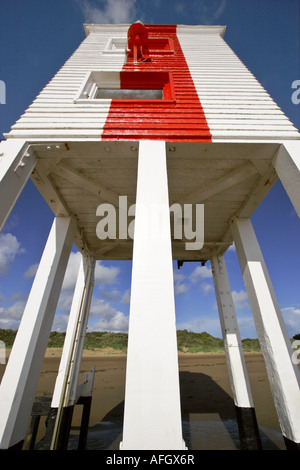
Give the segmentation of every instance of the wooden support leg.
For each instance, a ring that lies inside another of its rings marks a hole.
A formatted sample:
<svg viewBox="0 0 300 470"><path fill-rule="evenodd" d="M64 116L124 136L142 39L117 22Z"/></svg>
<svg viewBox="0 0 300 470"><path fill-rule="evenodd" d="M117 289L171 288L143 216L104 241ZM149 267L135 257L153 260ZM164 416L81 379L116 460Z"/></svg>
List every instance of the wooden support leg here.
<svg viewBox="0 0 300 470"><path fill-rule="evenodd" d="M300 140L296 141L287 141L282 144L276 154L273 161L273 165L299 217L300 217Z"/></svg>
<svg viewBox="0 0 300 470"><path fill-rule="evenodd" d="M62 399L64 405L68 406L76 403L76 392L83 348L86 333L86 329L93 289L95 261L87 256L82 256L77 278L66 334L62 355L59 368L59 372L57 377L51 406L58 408Z"/></svg>
<svg viewBox="0 0 300 470"><path fill-rule="evenodd" d="M67 450L69 439L71 428L72 420L74 409L74 405L70 406L66 406L61 409L59 420L59 426L56 428L54 428L54 432L53 434L55 437L55 445L53 445L53 436L52 441L50 448L52 450ZM57 410L56 421L55 426L56 427L58 412L60 410Z"/></svg>
<svg viewBox="0 0 300 470"><path fill-rule="evenodd" d="M51 406L58 409L51 449L57 449L61 440L58 436L65 436L69 430L63 428L64 424L69 422L61 417L65 414L64 407L71 408L76 404L77 396L76 392L84 342L86 334L86 329L93 289L95 261L87 256L82 256L76 283L64 345L59 371L56 382Z"/></svg>
<svg viewBox="0 0 300 470"><path fill-rule="evenodd" d="M91 408L92 398L92 394L94 382L95 372L95 366L84 376L84 382L81 388L80 393L80 397L77 403L83 405L83 410L82 415L80 432L78 444L78 450L84 450L86 446L88 431L89 421Z"/></svg>
<svg viewBox="0 0 300 470"><path fill-rule="evenodd" d="M84 397L80 397L78 404L81 404L83 407L81 422L79 438L78 445L78 450L85 450L86 446L88 431L88 429L90 414L92 400L92 396L88 396Z"/></svg>
<svg viewBox="0 0 300 470"><path fill-rule="evenodd" d="M22 139L10 139L0 143L0 202L0 229L1 231L21 192L30 176L35 166L36 158L34 153L26 141Z"/></svg>
<svg viewBox="0 0 300 470"><path fill-rule="evenodd" d="M26 437L23 447L24 450L33 450L35 445L37 433L38 431L40 421L40 417L39 415L35 415L31 417L30 427L28 435Z"/></svg>
<svg viewBox="0 0 300 470"><path fill-rule="evenodd" d="M240 437L241 449L252 450L261 449L261 442L256 417L248 375L234 307L225 261L223 256L214 256L211 260L212 269L218 308L224 342L227 364L236 411Z"/></svg>
<svg viewBox="0 0 300 470"><path fill-rule="evenodd" d="M46 420L46 434L44 438L38 443L38 449L41 450L50 450L55 422L56 421L57 409L51 408L50 407Z"/></svg>
<svg viewBox="0 0 300 470"><path fill-rule="evenodd" d="M24 439L32 408L39 377L52 325L58 299L74 237L74 227L71 218L56 217L54 221L47 242L22 318L0 388L0 404L1 408L0 419L0 448L5 449L19 443Z"/></svg>
<svg viewBox="0 0 300 470"><path fill-rule="evenodd" d="M134 240L130 313L125 398L123 437L120 449L185 449L182 433L179 386L178 360L175 315L170 224L165 142L143 141L139 145L139 152Z"/></svg>
<svg viewBox="0 0 300 470"><path fill-rule="evenodd" d="M291 443L297 448L300 444L300 376L298 368L292 361L293 352L284 322L264 260L251 223L250 219L239 219L235 218L232 222L232 232L249 300L253 314L259 341L264 358L271 388L282 432L286 442Z"/></svg>

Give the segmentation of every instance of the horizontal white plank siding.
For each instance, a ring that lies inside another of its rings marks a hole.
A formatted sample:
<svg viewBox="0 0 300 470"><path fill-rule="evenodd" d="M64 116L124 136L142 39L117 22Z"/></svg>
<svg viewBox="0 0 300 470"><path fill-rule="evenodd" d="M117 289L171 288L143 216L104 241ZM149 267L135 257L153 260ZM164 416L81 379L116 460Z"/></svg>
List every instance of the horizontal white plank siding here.
<svg viewBox="0 0 300 470"><path fill-rule="evenodd" d="M188 65L214 141L226 139L288 139L299 138L299 133L256 79L225 42L222 36L224 27L188 26L177 26L177 34ZM111 101L104 103L97 100L74 102L89 72L94 71L121 71L125 60L125 51L107 53L105 49L111 37L126 39L129 25L87 25L86 30L88 34L86 38L36 98L6 136L32 139L79 138L101 139L103 128L107 118Z"/></svg>
<svg viewBox="0 0 300 470"><path fill-rule="evenodd" d="M220 139L249 138L267 139L272 138L300 138L298 131L274 102L267 92L227 44L220 34L220 30L210 31L196 27L177 26L177 34L188 65L211 132L213 141Z"/></svg>
<svg viewBox="0 0 300 470"><path fill-rule="evenodd" d="M122 25L118 27L109 28L104 27L102 32L97 31L89 34L72 55L44 88L17 122L12 126L11 131L6 137L23 137L35 139L44 138L48 139L63 138L83 138L100 139L110 106L110 99L105 104L95 101L88 103L79 103L74 102L89 72L101 70L121 71L125 60L125 52L116 54L102 53L111 37L122 37L126 40L128 25Z"/></svg>

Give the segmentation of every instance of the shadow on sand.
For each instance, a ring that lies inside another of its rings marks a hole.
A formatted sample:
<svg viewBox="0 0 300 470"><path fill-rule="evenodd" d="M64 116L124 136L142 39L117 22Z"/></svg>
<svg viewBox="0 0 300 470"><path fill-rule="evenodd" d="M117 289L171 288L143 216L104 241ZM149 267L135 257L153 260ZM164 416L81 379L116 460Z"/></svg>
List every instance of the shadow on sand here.
<svg viewBox="0 0 300 470"><path fill-rule="evenodd" d="M202 373L197 373L182 371L180 375L180 380L183 438L189 450L240 450L239 436L234 404L232 398L214 381L209 376ZM118 450L122 437L124 402L122 401L105 416L102 421L89 429L86 450ZM260 429L263 450L274 450L282 448L279 443L283 436L277 431L266 432ZM69 444L69 450L77 447L76 427L71 430L75 431L75 435L71 433Z"/></svg>

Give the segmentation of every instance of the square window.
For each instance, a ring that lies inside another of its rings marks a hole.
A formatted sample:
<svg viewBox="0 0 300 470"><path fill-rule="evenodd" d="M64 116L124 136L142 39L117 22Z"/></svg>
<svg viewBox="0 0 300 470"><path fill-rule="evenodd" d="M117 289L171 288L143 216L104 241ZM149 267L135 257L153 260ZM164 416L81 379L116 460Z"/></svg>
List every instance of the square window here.
<svg viewBox="0 0 300 470"><path fill-rule="evenodd" d="M150 57L152 53L154 55L161 54L173 54L174 52L174 47L173 40L170 38L150 38L148 42L148 46Z"/></svg>
<svg viewBox="0 0 300 470"><path fill-rule="evenodd" d="M125 54L125 53L127 46L127 38L125 37L112 37L114 38L110 38L104 50L103 51L104 54Z"/></svg>
<svg viewBox="0 0 300 470"><path fill-rule="evenodd" d="M172 74L168 72L156 72L124 71L118 72L112 71L93 71L88 74L77 96L74 101L80 103L90 103L91 99L95 103L105 103L110 99L126 101L139 100L140 103L144 100L150 101L157 100L167 102L174 102L175 97Z"/></svg>
<svg viewBox="0 0 300 470"><path fill-rule="evenodd" d="M157 55L174 54L174 46L172 38L148 38L148 44L149 54ZM105 54L124 54L127 49L127 37L113 37L109 39L109 40L105 48L102 52Z"/></svg>
<svg viewBox="0 0 300 470"><path fill-rule="evenodd" d="M98 88L95 94L95 99L163 99L163 89L128 89L106 88Z"/></svg>

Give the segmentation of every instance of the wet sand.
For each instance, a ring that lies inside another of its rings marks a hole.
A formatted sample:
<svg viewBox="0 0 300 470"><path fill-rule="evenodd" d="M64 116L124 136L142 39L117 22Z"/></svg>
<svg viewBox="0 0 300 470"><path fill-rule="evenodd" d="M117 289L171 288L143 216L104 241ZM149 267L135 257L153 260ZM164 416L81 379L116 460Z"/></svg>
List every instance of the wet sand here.
<svg viewBox="0 0 300 470"><path fill-rule="evenodd" d="M183 429L184 439L189 449L194 450L208 449L219 450L239 450L239 442L235 411L230 386L224 354L179 354L180 383ZM126 368L126 356L110 352L84 351L81 367L80 382L85 374L94 366L96 367L87 449L118 449L121 440ZM270 390L263 359L261 353L246 353L245 357L254 401L257 419L264 449L285 449L276 412ZM51 396L53 391L60 358L60 351L49 349L46 355L37 391L37 396ZM77 405L74 412L70 442L70 448L75 448L82 407ZM39 436L43 433L43 425L41 421Z"/></svg>

